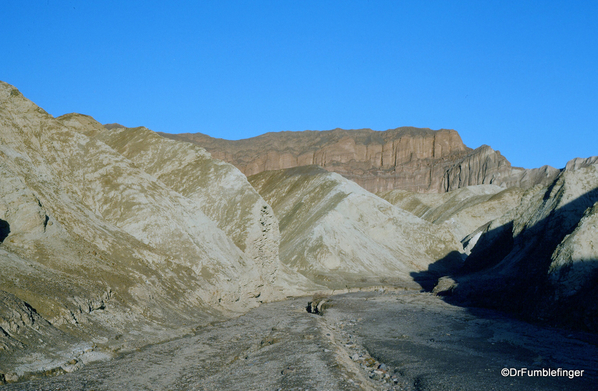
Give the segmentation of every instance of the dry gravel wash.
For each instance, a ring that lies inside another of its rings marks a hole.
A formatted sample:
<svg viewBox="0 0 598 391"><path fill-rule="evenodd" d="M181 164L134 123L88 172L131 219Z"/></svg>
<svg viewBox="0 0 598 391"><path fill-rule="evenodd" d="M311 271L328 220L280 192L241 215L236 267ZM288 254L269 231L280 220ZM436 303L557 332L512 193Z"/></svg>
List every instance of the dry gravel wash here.
<svg viewBox="0 0 598 391"><path fill-rule="evenodd" d="M429 294L411 291L395 292L376 291L333 296L328 303L332 305L323 316L306 313L307 298L263 305L238 318L199 329L195 335L148 347L107 362L90 364L78 372L1 386L3 390L483 390L581 390L594 389L598 383L598 350L595 335L569 332L536 326L514 320L494 311L454 307ZM546 368L584 369L584 376L580 378L501 377L502 367L535 369Z"/></svg>

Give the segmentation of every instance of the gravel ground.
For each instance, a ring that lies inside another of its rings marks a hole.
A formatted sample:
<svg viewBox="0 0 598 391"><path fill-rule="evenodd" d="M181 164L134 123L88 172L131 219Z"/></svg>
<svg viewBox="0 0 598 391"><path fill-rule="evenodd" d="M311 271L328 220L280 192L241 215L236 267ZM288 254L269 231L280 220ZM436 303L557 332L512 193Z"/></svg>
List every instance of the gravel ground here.
<svg viewBox="0 0 598 391"><path fill-rule="evenodd" d="M323 316L306 313L307 298L265 304L241 317L202 328L195 335L144 348L109 361L90 364L76 372L0 386L1 390L313 390L579 390L595 389L598 382L598 349L595 335L570 332L531 325L490 310L470 309L452 306L429 294L411 291L350 293L331 297ZM553 369L584 370L583 376L572 379L565 377L502 377L502 368Z"/></svg>

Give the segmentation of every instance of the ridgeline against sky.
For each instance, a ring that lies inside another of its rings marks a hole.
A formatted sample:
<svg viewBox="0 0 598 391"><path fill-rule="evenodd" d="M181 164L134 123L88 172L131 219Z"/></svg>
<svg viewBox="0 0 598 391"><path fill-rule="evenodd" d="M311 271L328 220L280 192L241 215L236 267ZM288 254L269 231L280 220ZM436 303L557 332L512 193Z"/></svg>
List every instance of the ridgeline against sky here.
<svg viewBox="0 0 598 391"><path fill-rule="evenodd" d="M561 169L571 158L595 155L598 136L598 3L594 1L558 2L476 2L313 1L289 2L258 1L180 2L174 5L156 1L51 1L21 2L8 0L0 5L5 20L0 26L4 60L0 68L0 79L17 86L23 93L55 117L73 111L91 115L103 123L117 122L127 126L143 125L160 132L201 132L218 138L241 139L272 131L368 128L383 130L404 126L457 129L467 146L474 148L486 143L501 151L515 166L536 167L547 164Z"/></svg>

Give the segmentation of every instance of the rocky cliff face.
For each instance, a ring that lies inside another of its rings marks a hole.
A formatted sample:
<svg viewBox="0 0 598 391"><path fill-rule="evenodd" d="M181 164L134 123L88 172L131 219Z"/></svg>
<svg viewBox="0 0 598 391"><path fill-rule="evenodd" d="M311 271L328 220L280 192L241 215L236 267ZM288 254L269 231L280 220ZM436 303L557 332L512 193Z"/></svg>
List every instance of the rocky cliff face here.
<svg viewBox="0 0 598 391"><path fill-rule="evenodd" d="M171 139L188 141L202 146L215 157L233 164L248 176L265 171L282 169L306 165L319 165L327 170L338 173L362 186L367 190L374 193L398 189L422 193L438 193L473 185L494 184L504 187L518 186L526 188L539 183L549 183L560 171L547 166L541 169L529 170L511 167L510 163L498 152L487 146L472 150L464 145L457 131L444 129L436 131L420 128L404 127L385 131L374 131L369 129L292 132L270 133L244 140L231 140L215 139L203 134L160 134Z"/></svg>
<svg viewBox="0 0 598 391"><path fill-rule="evenodd" d="M546 185L552 182L561 171L549 166L545 166L535 169L525 169L514 167L497 151L486 145L484 145L476 149L466 156L458 160L444 172L441 189L443 191L450 191L469 186L485 184L492 184L506 188L515 187L524 188L528 188L538 184Z"/></svg>
<svg viewBox="0 0 598 391"><path fill-rule="evenodd" d="M336 172L354 181L371 192L376 192L400 188L421 192L430 191L435 192L440 190L443 172L456 160L466 155L470 150L462 142L456 131L443 129L438 131L405 127L381 132L368 129L350 130L338 129L320 132L314 131L270 133L250 139L234 141L216 139L200 134L160 134L166 137L193 142L205 148L215 157L232 163L248 176L270 170L276 170L307 165L318 165L330 171Z"/></svg>

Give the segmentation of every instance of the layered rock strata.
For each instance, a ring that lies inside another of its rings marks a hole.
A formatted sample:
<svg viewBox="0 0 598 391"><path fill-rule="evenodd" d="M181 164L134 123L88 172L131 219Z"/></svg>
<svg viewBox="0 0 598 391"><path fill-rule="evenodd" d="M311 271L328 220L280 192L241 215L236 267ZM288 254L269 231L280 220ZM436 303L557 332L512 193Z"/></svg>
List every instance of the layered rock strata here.
<svg viewBox="0 0 598 391"><path fill-rule="evenodd" d="M200 133L190 134L172 134L160 133L163 137L191 142L202 146L215 157L233 164L249 177L260 172L309 165L319 165L328 170L342 175L374 193L398 189L422 193L438 193L473 185L494 184L503 187L516 186L526 188L539 183L546 184L556 177L559 170L546 166L540 169L530 170L514 167L498 152L485 145L473 150L465 146L456 131L447 129L435 130L421 128L403 127L384 131L375 131L370 129L291 132L269 133L245 140L230 140L216 139Z"/></svg>
<svg viewBox="0 0 598 391"><path fill-rule="evenodd" d="M318 165L330 171L336 172L357 183L368 190L374 192L389 190L399 187L414 191L436 191L440 190L443 173L453 161L466 155L470 150L462 142L456 131L443 129L436 131L406 127L381 132L368 129L350 130L337 129L319 132L315 131L270 133L249 139L232 141L212 138L202 134L160 134L166 137L193 142L205 148L215 157L232 163L248 176L270 170L276 170L307 165Z"/></svg>
<svg viewBox="0 0 598 391"><path fill-rule="evenodd" d="M506 188L515 187L524 188L528 188L538 184L547 185L553 181L560 172L560 170L549 166L533 169L526 169L514 167L497 151L486 145L484 145L476 149L466 156L454 162L454 164L445 171L442 180L441 191L449 191L470 186L486 184L492 184Z"/></svg>

